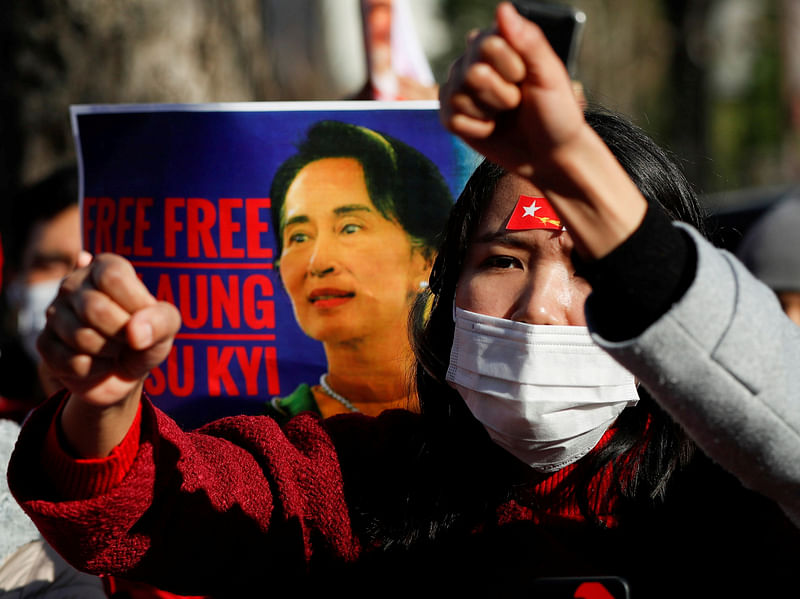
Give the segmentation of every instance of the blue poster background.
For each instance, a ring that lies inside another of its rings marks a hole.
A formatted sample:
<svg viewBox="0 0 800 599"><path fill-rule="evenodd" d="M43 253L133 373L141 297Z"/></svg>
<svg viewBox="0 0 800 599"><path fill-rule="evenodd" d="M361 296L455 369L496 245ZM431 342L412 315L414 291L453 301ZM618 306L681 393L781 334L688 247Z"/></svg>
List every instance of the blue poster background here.
<svg viewBox="0 0 800 599"><path fill-rule="evenodd" d="M175 219L185 218L189 199L203 199L215 204L223 197L243 200L229 204L227 214L241 230L232 232L227 243L240 250L256 238L246 238L245 206L250 198L267 198L275 169L293 153L311 125L322 120L338 120L364 126L409 143L437 164L455 199L478 161L474 153L439 125L436 103L407 103L408 107L374 102L343 103L81 106L72 107L73 127L79 158L85 249L116 250L130 258L151 293L167 287L196 319L191 328L184 323L169 360L155 371L148 381L148 390L156 403L185 426L196 426L224 414L259 413L264 402L274 395L288 395L300 382L315 382L325 369L325 357L320 343L307 337L296 324L291 305L275 268L275 240L268 207L252 201L261 229L255 230L260 257L220 258L221 234L213 230L218 257L190 255L184 232L173 233L175 255L165 256L165 199L183 198L171 207ZM266 322L274 310L274 327L252 328L241 313L236 327L220 307L214 324L210 312L204 320L197 294L230 282L239 282L230 301L250 301L250 321ZM266 248L272 249L272 257L264 258ZM215 365L211 373L204 356ZM138 255L143 247L150 255Z"/></svg>

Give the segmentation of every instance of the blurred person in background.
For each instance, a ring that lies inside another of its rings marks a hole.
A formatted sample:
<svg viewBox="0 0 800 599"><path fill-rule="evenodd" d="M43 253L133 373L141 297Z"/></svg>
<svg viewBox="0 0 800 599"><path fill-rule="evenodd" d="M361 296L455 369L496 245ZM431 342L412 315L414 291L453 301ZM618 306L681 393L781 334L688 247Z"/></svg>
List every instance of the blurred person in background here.
<svg viewBox="0 0 800 599"><path fill-rule="evenodd" d="M407 100L436 100L438 96L438 87L416 32L408 0L360 0L367 71L367 81L353 99L366 100L370 99L386 101Z"/></svg>
<svg viewBox="0 0 800 599"><path fill-rule="evenodd" d="M4 599L23 599L35 597L41 599L99 599L107 597L103 583L99 577L83 573L70 566L43 538L33 523L14 500L9 490L6 477L7 465L21 426L16 421L0 417L0 596Z"/></svg>
<svg viewBox="0 0 800 599"><path fill-rule="evenodd" d="M775 292L786 314L800 326L800 237L800 196L795 193L779 201L765 212L746 232L737 249L737 255L752 273Z"/></svg>
<svg viewBox="0 0 800 599"><path fill-rule="evenodd" d="M0 366L0 458L2 477L0 486L0 588L9 597L18 596L94 598L106 596L123 599L171 598L176 596L146 585L112 577L99 578L78 572L70 566L47 544L27 517L13 500L6 485L5 468L22 421L30 410L63 386L47 368L36 349L36 339L45 325L47 308L56 296L62 279L77 266L82 249L77 165L69 164L55 170L41 180L22 189L12 200L11 217L3 227L6 309Z"/></svg>
<svg viewBox="0 0 800 599"><path fill-rule="evenodd" d="M20 423L31 409L50 392L55 384L49 377L41 381L36 369L40 360L35 348L35 340L45 321L45 310L55 296L62 278L75 267L80 249L78 207L77 174L74 166L67 166L23 190L13 198L10 217L3 227L0 251L0 268L7 277L0 276L0 289L9 295L11 309L0 347L0 412L0 596L7 599L33 597L44 599L99 599L107 597L99 577L80 572L68 564L43 538L33 523L13 499L7 485L6 468L20 429Z"/></svg>
<svg viewBox="0 0 800 599"><path fill-rule="evenodd" d="M45 369L36 349L36 338L45 325L47 307L56 296L61 280L75 268L81 248L77 168L72 163L55 170L44 178L24 188L11 199L10 217L2 226L2 236L5 259L3 332L0 343L0 395L4 398L0 407L0 414L20 421L31 408L61 387Z"/></svg>

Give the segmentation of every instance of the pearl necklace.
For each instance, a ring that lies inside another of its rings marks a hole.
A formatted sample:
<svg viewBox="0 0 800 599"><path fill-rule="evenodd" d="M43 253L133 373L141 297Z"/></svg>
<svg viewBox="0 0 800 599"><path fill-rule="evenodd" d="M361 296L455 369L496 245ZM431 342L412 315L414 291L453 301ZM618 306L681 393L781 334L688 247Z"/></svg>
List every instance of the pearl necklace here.
<svg viewBox="0 0 800 599"><path fill-rule="evenodd" d="M360 410L356 407L346 398L333 390L329 385L327 381L327 373L325 373L320 376L319 382L326 394L343 405L345 407L352 412L360 412Z"/></svg>

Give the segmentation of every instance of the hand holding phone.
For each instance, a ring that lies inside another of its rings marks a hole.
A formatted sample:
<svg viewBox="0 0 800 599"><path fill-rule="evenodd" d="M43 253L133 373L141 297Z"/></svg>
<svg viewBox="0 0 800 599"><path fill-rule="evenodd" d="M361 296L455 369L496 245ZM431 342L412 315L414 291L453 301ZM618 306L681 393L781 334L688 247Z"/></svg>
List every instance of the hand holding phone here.
<svg viewBox="0 0 800 599"><path fill-rule="evenodd" d="M571 77L575 76L576 65L582 37L582 32L587 18L583 11L566 5L547 4L533 0L512 0L512 3L520 14L540 27L556 53L564 63Z"/></svg>
<svg viewBox="0 0 800 599"><path fill-rule="evenodd" d="M509 2L500 2L495 13L495 26L470 37L464 54L455 62L440 92L440 120L447 129L460 136L477 151L501 166L524 177L530 177L538 167L551 160L553 153L584 130L583 110L576 97L571 80L563 63L540 27L535 27Z"/></svg>

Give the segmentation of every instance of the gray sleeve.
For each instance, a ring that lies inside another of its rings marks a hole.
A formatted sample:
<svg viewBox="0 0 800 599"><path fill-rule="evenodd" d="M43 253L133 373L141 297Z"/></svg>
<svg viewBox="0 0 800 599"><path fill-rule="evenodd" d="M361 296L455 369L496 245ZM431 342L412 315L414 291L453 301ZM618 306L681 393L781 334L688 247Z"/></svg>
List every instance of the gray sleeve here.
<svg viewBox="0 0 800 599"><path fill-rule="evenodd" d="M686 226L697 249L697 269L695 280L681 299L663 316L636 338L621 342L610 342L595 334L595 341L636 376L654 397L687 431L707 455L736 476L748 487L775 500L796 524L800 527L800 327L785 316L773 292L754 278L740 262L726 251L715 248L692 229Z"/></svg>
<svg viewBox="0 0 800 599"><path fill-rule="evenodd" d="M0 569L6 561L17 549L41 537L33 523L14 499L8 487L6 470L9 460L19 433L20 427L15 421L0 418Z"/></svg>

